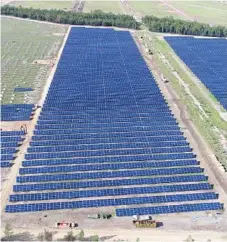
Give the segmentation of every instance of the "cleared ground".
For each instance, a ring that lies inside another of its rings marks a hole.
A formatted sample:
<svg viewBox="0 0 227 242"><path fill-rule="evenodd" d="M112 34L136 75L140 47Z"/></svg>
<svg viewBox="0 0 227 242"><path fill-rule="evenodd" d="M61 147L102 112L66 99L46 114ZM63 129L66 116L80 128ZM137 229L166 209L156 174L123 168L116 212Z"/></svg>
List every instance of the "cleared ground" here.
<svg viewBox="0 0 227 242"><path fill-rule="evenodd" d="M111 12L116 14L121 13L122 15L123 11L123 8L120 2L121 1L86 1L84 7L83 12L90 12L96 10L101 10L105 12Z"/></svg>
<svg viewBox="0 0 227 242"><path fill-rule="evenodd" d="M3 104L8 103L36 103L40 96L43 90L43 86L48 76L48 75L54 64L54 59L57 54L64 37L67 28L64 26L26 21L4 17L1 20L2 27L1 32L2 36L1 43L2 50L1 55L2 84L1 89L2 99L1 101ZM14 93L14 87L30 87L35 90L31 92ZM50 60L43 62L39 60Z"/></svg>
<svg viewBox="0 0 227 242"><path fill-rule="evenodd" d="M227 4L213 1L167 1L163 0L157 1L136 1L130 0L132 1L128 1L134 9L142 15L153 15L158 17L162 17L171 16L178 19L191 20L195 20L201 22L207 23L212 25L216 24L227 25Z"/></svg>
<svg viewBox="0 0 227 242"><path fill-rule="evenodd" d="M28 7L44 9L55 9L70 10L72 7L72 1L67 1L69 0L63 1L50 1L46 0L38 1L26 0L28 1L13 1L9 4L15 6L17 6Z"/></svg>

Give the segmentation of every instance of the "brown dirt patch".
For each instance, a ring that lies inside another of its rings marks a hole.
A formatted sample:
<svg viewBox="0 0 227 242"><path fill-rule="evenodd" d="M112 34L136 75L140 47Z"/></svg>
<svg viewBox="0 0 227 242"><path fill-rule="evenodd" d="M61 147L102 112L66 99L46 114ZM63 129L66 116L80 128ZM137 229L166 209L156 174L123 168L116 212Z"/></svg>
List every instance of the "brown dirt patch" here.
<svg viewBox="0 0 227 242"><path fill-rule="evenodd" d="M2 121L1 124L1 129L4 131L16 131L20 130L20 128L23 124L23 126L26 125L28 129L30 127L31 121L16 121L10 122Z"/></svg>

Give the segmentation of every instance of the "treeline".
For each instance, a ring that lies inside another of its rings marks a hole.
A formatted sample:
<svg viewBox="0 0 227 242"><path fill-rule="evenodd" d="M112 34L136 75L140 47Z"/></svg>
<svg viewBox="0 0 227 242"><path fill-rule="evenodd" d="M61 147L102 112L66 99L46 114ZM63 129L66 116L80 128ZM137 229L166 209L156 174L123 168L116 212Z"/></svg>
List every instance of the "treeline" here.
<svg viewBox="0 0 227 242"><path fill-rule="evenodd" d="M52 10L17 7L6 5L1 8L1 14L6 15L43 21L66 24L75 25L107 26L114 26L118 27L136 29L140 29L141 24L136 21L133 16L120 14L106 13L99 10L94 11L90 13L77 13L70 11L51 9ZM227 37L227 28L223 26L211 26L207 24L203 23L180 20L175 19L172 17L168 17L160 18L153 16L145 16L141 21L147 26L149 30L153 32L170 33L186 35L195 35L217 37Z"/></svg>
<svg viewBox="0 0 227 242"><path fill-rule="evenodd" d="M77 13L70 11L59 10L53 9L49 10L43 9L38 9L17 7L6 5L1 8L1 15L8 15L23 18L27 18L35 20L45 21L64 24L77 25L105 26L114 26L118 27L135 29L139 29L140 25L132 16L120 14L106 13L98 10L90 13Z"/></svg>
<svg viewBox="0 0 227 242"><path fill-rule="evenodd" d="M148 27L150 31L155 32L170 33L186 35L198 35L202 36L219 37L226 37L227 35L227 28L223 26L211 26L207 24L195 22L173 19L173 17L157 18L159 17L151 16L145 16L142 20L144 24Z"/></svg>

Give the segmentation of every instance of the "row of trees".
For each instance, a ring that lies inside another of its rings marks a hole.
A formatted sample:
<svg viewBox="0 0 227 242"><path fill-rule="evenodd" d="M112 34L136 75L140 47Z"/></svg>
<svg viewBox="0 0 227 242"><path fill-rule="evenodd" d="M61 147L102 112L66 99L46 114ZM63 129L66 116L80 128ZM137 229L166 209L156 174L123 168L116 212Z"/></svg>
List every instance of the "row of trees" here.
<svg viewBox="0 0 227 242"><path fill-rule="evenodd" d="M77 13L70 11L51 9L52 10L17 7L6 5L1 8L2 15L9 15L24 18L28 18L38 20L64 24L77 25L105 26L112 26L135 29L140 29L140 24L133 17L129 15L125 15L109 13L105 13L99 10L94 11L90 13ZM173 17L168 17L160 18L153 16L145 16L142 20L145 25L153 32L172 33L187 35L195 35L217 37L227 37L227 28L223 26L211 26L207 24L174 19Z"/></svg>
<svg viewBox="0 0 227 242"><path fill-rule="evenodd" d="M70 11L59 10L53 9L49 10L43 9L38 9L17 7L6 5L1 8L1 15L8 15L22 18L26 18L43 21L47 21L57 23L67 24L74 25L80 25L103 26L113 26L127 28L135 29L139 29L140 25L132 16L120 14L106 13L99 10L89 13L77 13Z"/></svg>
<svg viewBox="0 0 227 242"><path fill-rule="evenodd" d="M226 37L227 35L227 28L223 26L211 26L207 24L202 23L179 20L175 19L172 17L159 18L154 16L145 16L142 20L144 24L148 27L150 31L154 32L171 33L187 35L198 35L202 36L221 37Z"/></svg>

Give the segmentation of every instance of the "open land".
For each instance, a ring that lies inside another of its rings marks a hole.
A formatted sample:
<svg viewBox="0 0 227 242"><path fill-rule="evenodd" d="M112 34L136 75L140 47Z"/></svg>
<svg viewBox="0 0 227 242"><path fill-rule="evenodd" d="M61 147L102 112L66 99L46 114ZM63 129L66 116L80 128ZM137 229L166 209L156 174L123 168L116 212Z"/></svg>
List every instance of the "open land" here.
<svg viewBox="0 0 227 242"><path fill-rule="evenodd" d="M2 76L2 84L1 88L2 94L2 103L37 103L43 90L43 86L55 62L55 58L62 42L67 27L56 25L49 25L44 23L40 23L27 21L21 21L17 19L2 17L1 21L2 27L2 54L1 58ZM34 89L34 91L26 93L14 93L14 87L29 87Z"/></svg>
<svg viewBox="0 0 227 242"><path fill-rule="evenodd" d="M169 16L175 18L185 20L202 22L207 23L213 25L227 25L227 4L213 1L161 1L163 0L157 1L135 1L127 1L131 6L143 16L148 15L153 15L159 17L165 17Z"/></svg>
<svg viewBox="0 0 227 242"><path fill-rule="evenodd" d="M44 0L36 1L29 0L25 1L14 1L10 2L10 5L18 7L19 6L30 8L30 7L34 8L47 9L53 9L70 10L72 7L72 1L67 1L69 0L63 1L52 1Z"/></svg>

